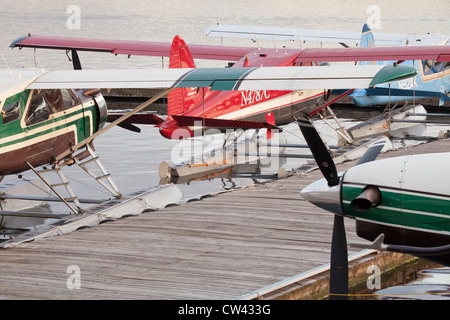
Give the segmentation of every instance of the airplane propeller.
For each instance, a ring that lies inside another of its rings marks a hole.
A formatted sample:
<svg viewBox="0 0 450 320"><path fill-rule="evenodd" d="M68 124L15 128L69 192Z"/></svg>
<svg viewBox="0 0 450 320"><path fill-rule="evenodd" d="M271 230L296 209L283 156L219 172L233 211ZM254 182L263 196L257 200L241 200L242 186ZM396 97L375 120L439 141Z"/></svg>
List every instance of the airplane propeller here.
<svg viewBox="0 0 450 320"><path fill-rule="evenodd" d="M330 299L335 300L347 299L348 291L348 255L346 235L343 214L339 206L335 205L330 205L331 211L335 213L334 220L330 261ZM317 164L329 186L319 185L319 188L325 191L324 195L329 195L333 193L339 193L335 190L341 181L337 172L336 166L328 150L317 131L309 120L305 118L298 118L297 122ZM361 158L356 165L372 161L376 158L384 146L384 142L379 143L375 143ZM328 209L329 204L321 205L318 206Z"/></svg>
<svg viewBox="0 0 450 320"><path fill-rule="evenodd" d="M321 138L312 124L308 119L304 118L298 118L297 122L304 137L322 173L327 181L330 187L339 184L339 179L336 167L328 150L324 144Z"/></svg>

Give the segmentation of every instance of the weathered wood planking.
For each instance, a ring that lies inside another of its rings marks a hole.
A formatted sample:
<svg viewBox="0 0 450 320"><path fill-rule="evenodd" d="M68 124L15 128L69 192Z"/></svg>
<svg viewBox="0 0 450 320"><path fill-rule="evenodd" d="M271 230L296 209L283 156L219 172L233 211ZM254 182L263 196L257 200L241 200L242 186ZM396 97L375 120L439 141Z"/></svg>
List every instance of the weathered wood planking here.
<svg viewBox="0 0 450 320"><path fill-rule="evenodd" d="M316 171L303 175L297 175L281 180L221 194L182 205L102 224L98 226L0 251L0 299L231 299L300 273L305 272L329 262L329 257L333 218L331 214L304 201L299 194L300 190L311 182L321 178L320 172ZM445 140L385 154L380 158L412 153L441 152L449 150L450 141ZM81 270L81 289L68 290L66 282L69 277L67 267L76 264ZM348 242L361 241L355 234L353 221L346 220ZM352 166L354 161L339 166L339 170L344 170Z"/></svg>

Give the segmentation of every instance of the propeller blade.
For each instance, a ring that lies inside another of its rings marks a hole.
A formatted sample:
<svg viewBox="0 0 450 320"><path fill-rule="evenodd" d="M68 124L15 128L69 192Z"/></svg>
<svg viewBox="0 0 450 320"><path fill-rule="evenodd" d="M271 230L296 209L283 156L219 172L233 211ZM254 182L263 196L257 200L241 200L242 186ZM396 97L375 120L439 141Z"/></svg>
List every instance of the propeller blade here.
<svg viewBox="0 0 450 320"><path fill-rule="evenodd" d="M132 121L129 120L133 118L133 116L126 120L116 125L122 128L133 132L140 133L141 131L141 129L133 124ZM121 115L113 114L108 114L107 117L107 122L111 123L119 118L120 118Z"/></svg>
<svg viewBox="0 0 450 320"><path fill-rule="evenodd" d="M323 175L327 181L329 186L333 186L338 185L339 179L336 167L332 158L329 152L318 133L310 121L305 118L298 118L297 122L304 137Z"/></svg>
<svg viewBox="0 0 450 320"><path fill-rule="evenodd" d="M330 300L346 300L348 292L348 256L347 245L344 221L344 217L340 215L335 215L334 221L331 252L330 265Z"/></svg>
<svg viewBox="0 0 450 320"><path fill-rule="evenodd" d="M124 122L118 124L118 126L122 128L133 132L140 133L141 131L142 130L138 127L128 122L124 121Z"/></svg>
<svg viewBox="0 0 450 320"><path fill-rule="evenodd" d="M165 121L156 115L157 114L151 113L138 113L129 117L127 120L128 123L136 124L151 125L156 125L160 124ZM124 115L123 113L108 113L107 120L107 122L112 122L118 119Z"/></svg>

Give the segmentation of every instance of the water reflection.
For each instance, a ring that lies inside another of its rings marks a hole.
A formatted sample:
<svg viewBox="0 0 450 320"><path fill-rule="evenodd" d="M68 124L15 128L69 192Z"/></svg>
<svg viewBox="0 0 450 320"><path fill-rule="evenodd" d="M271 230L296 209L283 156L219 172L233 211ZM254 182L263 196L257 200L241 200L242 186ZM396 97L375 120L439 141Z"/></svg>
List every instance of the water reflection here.
<svg viewBox="0 0 450 320"><path fill-rule="evenodd" d="M387 300L450 300L450 267L440 267L442 268L426 269L418 272L418 279L405 285L395 286L380 290L375 293L378 297L378 299Z"/></svg>

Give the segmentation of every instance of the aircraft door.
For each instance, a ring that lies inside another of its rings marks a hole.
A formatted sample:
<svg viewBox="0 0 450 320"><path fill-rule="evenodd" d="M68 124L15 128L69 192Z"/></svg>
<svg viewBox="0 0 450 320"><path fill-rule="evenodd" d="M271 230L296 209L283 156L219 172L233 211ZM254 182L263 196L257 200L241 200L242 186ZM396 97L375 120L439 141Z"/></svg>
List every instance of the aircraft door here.
<svg viewBox="0 0 450 320"><path fill-rule="evenodd" d="M106 122L107 116L107 105L105 100L102 94L98 93L94 98L95 104L96 102L97 112L97 124L96 131L97 131L103 128Z"/></svg>
<svg viewBox="0 0 450 320"><path fill-rule="evenodd" d="M76 96L78 101L81 106L82 113L83 117L81 125L83 126L82 130L83 137L79 141L83 140L93 134L101 128L106 123L107 113L106 103L99 89L79 89L70 91ZM78 132L81 132L81 127L80 127Z"/></svg>

